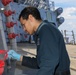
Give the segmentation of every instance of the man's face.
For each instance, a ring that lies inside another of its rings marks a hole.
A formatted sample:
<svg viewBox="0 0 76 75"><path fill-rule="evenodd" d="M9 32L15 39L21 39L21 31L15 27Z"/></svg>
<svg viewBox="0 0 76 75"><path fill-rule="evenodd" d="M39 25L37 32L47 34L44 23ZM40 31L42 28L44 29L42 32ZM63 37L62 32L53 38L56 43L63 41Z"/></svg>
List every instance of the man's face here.
<svg viewBox="0 0 76 75"><path fill-rule="evenodd" d="M21 16L20 21L22 26L25 32L27 32L29 34L33 34L34 32L34 28L31 21L30 20L30 19L27 20L22 18Z"/></svg>

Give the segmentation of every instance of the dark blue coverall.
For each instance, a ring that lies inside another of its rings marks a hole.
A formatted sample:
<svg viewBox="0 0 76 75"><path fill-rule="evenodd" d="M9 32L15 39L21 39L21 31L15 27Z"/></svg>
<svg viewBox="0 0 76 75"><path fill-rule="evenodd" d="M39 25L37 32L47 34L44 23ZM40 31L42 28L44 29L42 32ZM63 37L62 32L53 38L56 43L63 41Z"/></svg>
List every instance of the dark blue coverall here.
<svg viewBox="0 0 76 75"><path fill-rule="evenodd" d="M36 68L36 69L38 68L39 69L37 75L70 75L70 62L69 58L65 45L63 37L61 33L53 24L48 22L49 21L43 21L40 25L35 33L35 36L34 36L37 47L37 56L38 57L34 58L23 56L22 65L32 68Z"/></svg>

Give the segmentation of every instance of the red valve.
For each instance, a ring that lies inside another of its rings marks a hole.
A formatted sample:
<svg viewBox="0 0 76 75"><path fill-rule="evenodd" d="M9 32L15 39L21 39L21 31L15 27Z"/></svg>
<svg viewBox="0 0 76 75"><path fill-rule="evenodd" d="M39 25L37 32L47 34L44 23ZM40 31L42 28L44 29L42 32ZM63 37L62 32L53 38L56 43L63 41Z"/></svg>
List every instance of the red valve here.
<svg viewBox="0 0 76 75"><path fill-rule="evenodd" d="M0 75L2 75L4 71L4 67L0 67ZM5 62L0 61L0 65L2 63L3 64Z"/></svg>
<svg viewBox="0 0 76 75"><path fill-rule="evenodd" d="M0 75L2 75L4 71L5 62L2 60L0 60Z"/></svg>
<svg viewBox="0 0 76 75"><path fill-rule="evenodd" d="M8 33L8 38L13 39L17 36L19 36L19 34L11 33L9 35Z"/></svg>
<svg viewBox="0 0 76 75"><path fill-rule="evenodd" d="M16 23L12 22L13 21L6 23L6 26L9 28L13 27L15 23L17 25L17 21Z"/></svg>
<svg viewBox="0 0 76 75"><path fill-rule="evenodd" d="M13 0L2 0L2 4L5 6L9 4L11 2L13 2Z"/></svg>
<svg viewBox="0 0 76 75"><path fill-rule="evenodd" d="M4 11L5 16L7 16L7 17L13 14L15 14L15 11L7 10L9 11Z"/></svg>
<svg viewBox="0 0 76 75"><path fill-rule="evenodd" d="M0 50L0 55L3 54L4 54L4 55L3 59L0 59L0 75L2 75L4 71L5 62L4 62L8 57L8 55L6 50Z"/></svg>

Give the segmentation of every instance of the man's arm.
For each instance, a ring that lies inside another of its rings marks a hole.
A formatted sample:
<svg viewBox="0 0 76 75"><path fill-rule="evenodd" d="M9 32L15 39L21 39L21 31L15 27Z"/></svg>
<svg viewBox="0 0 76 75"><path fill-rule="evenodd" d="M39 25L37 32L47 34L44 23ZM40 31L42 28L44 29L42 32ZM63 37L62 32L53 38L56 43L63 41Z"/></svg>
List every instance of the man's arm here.
<svg viewBox="0 0 76 75"><path fill-rule="evenodd" d="M8 58L17 60L19 64L27 67L32 68L38 69L37 61L36 58L34 58L23 56L20 54L19 54L13 50L9 50L8 54Z"/></svg>
<svg viewBox="0 0 76 75"><path fill-rule="evenodd" d="M38 69L39 68L37 63L37 59L33 57L31 57L21 56L20 59L22 67L23 66L30 67L28 68Z"/></svg>

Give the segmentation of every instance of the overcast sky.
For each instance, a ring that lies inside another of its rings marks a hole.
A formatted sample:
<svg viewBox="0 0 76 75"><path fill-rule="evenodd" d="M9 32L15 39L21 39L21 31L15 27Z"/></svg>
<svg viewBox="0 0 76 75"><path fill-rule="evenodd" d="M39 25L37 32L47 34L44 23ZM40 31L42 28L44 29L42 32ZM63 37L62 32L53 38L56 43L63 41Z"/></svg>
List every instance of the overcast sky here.
<svg viewBox="0 0 76 75"><path fill-rule="evenodd" d="M76 0L50 0L55 2L55 8L62 7L63 9L63 13L60 15L63 16L65 18L65 22L60 26L59 27L60 30L68 30L69 31L74 30L75 34L76 32Z"/></svg>

